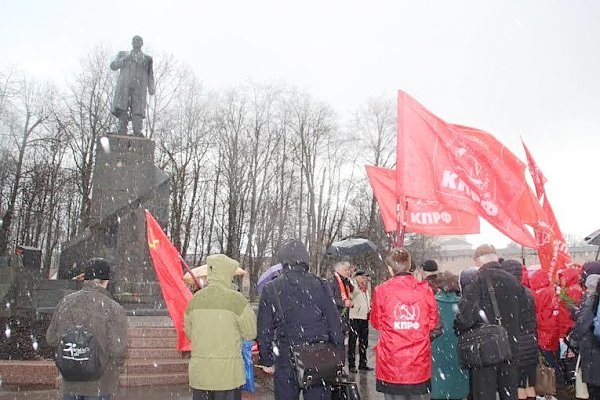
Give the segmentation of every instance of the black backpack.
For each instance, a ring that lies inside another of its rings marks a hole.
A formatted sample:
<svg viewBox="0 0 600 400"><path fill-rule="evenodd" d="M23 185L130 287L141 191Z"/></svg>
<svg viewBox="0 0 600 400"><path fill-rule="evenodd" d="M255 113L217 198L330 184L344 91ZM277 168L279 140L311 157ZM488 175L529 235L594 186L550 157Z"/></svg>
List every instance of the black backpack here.
<svg viewBox="0 0 600 400"><path fill-rule="evenodd" d="M87 328L83 326L76 326L63 333L56 352L56 365L60 371L65 381L91 381L98 380L104 371L105 367L101 362L107 358L101 357L101 349L94 334Z"/></svg>

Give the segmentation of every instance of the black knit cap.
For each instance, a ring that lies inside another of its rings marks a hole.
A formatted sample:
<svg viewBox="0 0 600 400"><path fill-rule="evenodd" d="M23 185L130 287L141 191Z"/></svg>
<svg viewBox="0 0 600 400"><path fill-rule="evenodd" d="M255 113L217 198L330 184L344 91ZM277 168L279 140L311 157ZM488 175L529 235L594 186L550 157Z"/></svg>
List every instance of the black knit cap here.
<svg viewBox="0 0 600 400"><path fill-rule="evenodd" d="M436 261L434 260L425 260L421 265L422 270L428 272L434 272L438 271L438 265Z"/></svg>
<svg viewBox="0 0 600 400"><path fill-rule="evenodd" d="M106 259L102 258L91 258L86 262L84 270L84 279L87 280L97 279L102 280L110 280L110 273L111 269L110 265Z"/></svg>

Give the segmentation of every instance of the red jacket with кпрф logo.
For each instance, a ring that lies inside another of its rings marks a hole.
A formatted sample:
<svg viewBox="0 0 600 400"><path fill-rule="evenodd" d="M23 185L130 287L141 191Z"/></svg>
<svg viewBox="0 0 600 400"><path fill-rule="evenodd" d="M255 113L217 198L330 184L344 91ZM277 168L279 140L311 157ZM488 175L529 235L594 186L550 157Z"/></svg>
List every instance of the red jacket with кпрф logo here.
<svg viewBox="0 0 600 400"><path fill-rule="evenodd" d="M376 378L381 381L396 384L417 384L429 380L431 376L431 354L430 333L439 327L439 319L437 305L432 290L427 282L420 282L410 274L397 275L375 288L372 298L372 304L370 318L371 325L380 332L378 343L375 348L376 354Z"/></svg>

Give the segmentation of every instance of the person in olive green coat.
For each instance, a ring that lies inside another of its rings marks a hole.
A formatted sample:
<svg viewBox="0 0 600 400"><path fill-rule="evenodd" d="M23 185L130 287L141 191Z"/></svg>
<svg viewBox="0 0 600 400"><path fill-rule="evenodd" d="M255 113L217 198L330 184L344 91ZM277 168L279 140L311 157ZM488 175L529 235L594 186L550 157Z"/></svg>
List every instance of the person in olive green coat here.
<svg viewBox="0 0 600 400"><path fill-rule="evenodd" d="M238 262L222 254L218 254L207 257L208 273L208 285L197 292L190 301L184 315L185 331L192 345L189 367L189 384L192 389L194 399L237 400L241 398L241 387L245 382L245 372L241 349L243 340L253 340L256 336L257 330L256 317L250 305L244 296L231 288L234 275L239 266Z"/></svg>

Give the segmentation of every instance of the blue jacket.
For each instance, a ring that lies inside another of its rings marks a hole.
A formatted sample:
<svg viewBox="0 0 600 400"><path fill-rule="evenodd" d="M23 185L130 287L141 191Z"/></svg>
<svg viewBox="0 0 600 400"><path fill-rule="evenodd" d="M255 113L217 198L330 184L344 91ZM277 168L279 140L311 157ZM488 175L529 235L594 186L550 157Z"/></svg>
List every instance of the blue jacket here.
<svg viewBox="0 0 600 400"><path fill-rule="evenodd" d="M597 342L600 343L600 307L597 307L595 319L594 317L594 334Z"/></svg>
<svg viewBox="0 0 600 400"><path fill-rule="evenodd" d="M440 291L435 297L438 304L439 313L443 326L442 334L432 341L432 361L431 394L431 399L454 399L465 398L469 393L469 375L468 370L464 370L460 368L458 359L457 346L458 339L453 329L453 326L460 299L455 293L447 293Z"/></svg>
<svg viewBox="0 0 600 400"><path fill-rule="evenodd" d="M305 264L284 268L282 275L266 285L261 296L258 313L258 339L260 351L260 364L264 366L272 366L276 361L283 361L288 362L289 346L306 343L313 343L321 341L330 341L340 350L340 354L344 354L344 338L342 332L340 316L333 301L331 289L325 281L308 272L308 268ZM278 346L278 354L283 358L275 360L273 349L273 341ZM277 305L276 296L278 296L283 310L283 316Z"/></svg>

